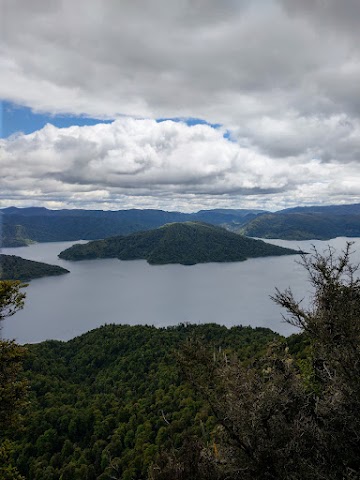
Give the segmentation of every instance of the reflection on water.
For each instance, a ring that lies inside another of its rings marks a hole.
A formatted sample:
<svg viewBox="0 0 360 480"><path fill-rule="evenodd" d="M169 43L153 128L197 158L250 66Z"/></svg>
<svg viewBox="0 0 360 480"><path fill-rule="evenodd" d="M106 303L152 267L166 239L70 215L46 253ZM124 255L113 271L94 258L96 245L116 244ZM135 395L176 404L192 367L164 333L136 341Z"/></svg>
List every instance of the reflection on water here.
<svg viewBox="0 0 360 480"><path fill-rule="evenodd" d="M47 339L66 340L106 323L151 324L160 327L175 325L181 322L203 323L214 322L226 325L246 325L267 327L288 336L296 330L283 322L280 308L271 301L269 297L277 287L281 290L290 286L297 298L307 297L311 294L306 272L296 262L298 256L270 257L226 264L201 264L193 266L170 265L160 266L150 266L144 261L121 261L113 259L70 262L58 259L57 254L75 242L38 244L16 249L3 249L3 253L16 255L30 259L63 266L72 272L67 275L33 280L27 290L27 298L24 310L4 322L2 334L6 338L16 338L20 343L37 342ZM338 238L328 241L294 241L272 240L268 243L309 251L313 243L321 252L330 244L340 251L346 245L346 238ZM360 262L360 239L354 239L354 261Z"/></svg>

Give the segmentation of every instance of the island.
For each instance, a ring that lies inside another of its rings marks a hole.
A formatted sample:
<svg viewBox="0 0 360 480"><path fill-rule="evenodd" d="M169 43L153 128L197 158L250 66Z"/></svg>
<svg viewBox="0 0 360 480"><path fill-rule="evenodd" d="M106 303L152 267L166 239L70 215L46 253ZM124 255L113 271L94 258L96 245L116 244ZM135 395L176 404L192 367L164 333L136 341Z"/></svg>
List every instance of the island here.
<svg viewBox="0 0 360 480"><path fill-rule="evenodd" d="M47 276L53 276L71 273L66 269L59 266L51 265L45 263L24 259L18 256L10 255L0 254L0 280L17 280L26 281Z"/></svg>
<svg viewBox="0 0 360 480"><path fill-rule="evenodd" d="M243 261L249 258L260 257L298 254L298 251L269 244L261 240L256 240L228 231L221 227L215 226L200 222L171 223L155 229L123 236L112 237L102 240L92 241L86 244L74 245L58 254L61 259L77 261L81 260L101 258L116 258L123 260L145 259L150 264L158 265L165 264L174 264L193 265L198 263L219 262L232 262Z"/></svg>

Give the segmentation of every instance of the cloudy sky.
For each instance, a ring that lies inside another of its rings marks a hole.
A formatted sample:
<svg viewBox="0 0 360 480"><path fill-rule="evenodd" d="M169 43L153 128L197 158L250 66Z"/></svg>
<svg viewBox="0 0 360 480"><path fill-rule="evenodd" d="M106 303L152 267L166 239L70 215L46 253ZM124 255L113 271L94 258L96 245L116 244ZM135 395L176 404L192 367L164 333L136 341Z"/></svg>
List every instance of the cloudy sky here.
<svg viewBox="0 0 360 480"><path fill-rule="evenodd" d="M0 97L2 101L2 120L0 144L0 207L42 205L51 208L89 208L118 209L131 207L191 211L203 208L264 208L272 210L297 205L346 203L360 202L360 6L359 0L142 0L0 0L2 20L0 50Z"/></svg>

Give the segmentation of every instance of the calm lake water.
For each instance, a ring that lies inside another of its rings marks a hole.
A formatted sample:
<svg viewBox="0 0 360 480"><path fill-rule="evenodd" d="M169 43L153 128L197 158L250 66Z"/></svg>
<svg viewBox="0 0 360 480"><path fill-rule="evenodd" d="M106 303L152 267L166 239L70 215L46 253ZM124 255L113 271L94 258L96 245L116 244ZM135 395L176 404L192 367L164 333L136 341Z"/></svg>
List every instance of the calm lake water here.
<svg viewBox="0 0 360 480"><path fill-rule="evenodd" d="M283 321L281 309L270 300L269 295L273 294L276 287L282 290L290 286L298 299L310 297L311 291L305 270L295 262L299 256L269 257L227 264L221 263L201 264L193 266L170 265L160 266L149 266L146 261L121 261L113 259L72 262L61 260L57 257L58 253L76 242L40 243L15 249L3 248L3 253L62 266L70 270L70 274L57 277L49 277L31 281L28 288L25 309L3 322L2 337L14 338L21 343L32 343L50 339L67 340L106 323L154 325L160 327L175 325L181 322L202 323L214 322L228 326L245 325L268 327L284 335L292 334L296 330ZM273 240L268 242L309 251L313 244L321 252L330 244L339 251L344 248L347 240L353 240L354 262L360 262L360 239L337 238L329 241L291 241Z"/></svg>

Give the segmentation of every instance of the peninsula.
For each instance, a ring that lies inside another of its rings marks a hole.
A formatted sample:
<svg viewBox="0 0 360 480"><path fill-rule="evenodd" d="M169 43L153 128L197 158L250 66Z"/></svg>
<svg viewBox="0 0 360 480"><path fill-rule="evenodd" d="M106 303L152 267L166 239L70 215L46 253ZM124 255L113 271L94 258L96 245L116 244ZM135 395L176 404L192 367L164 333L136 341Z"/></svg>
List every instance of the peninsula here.
<svg viewBox="0 0 360 480"><path fill-rule="evenodd" d="M17 256L0 254L0 280L17 280L26 281L47 276L52 276L61 275L69 272L68 270L56 265L50 265L45 263L24 259Z"/></svg>

